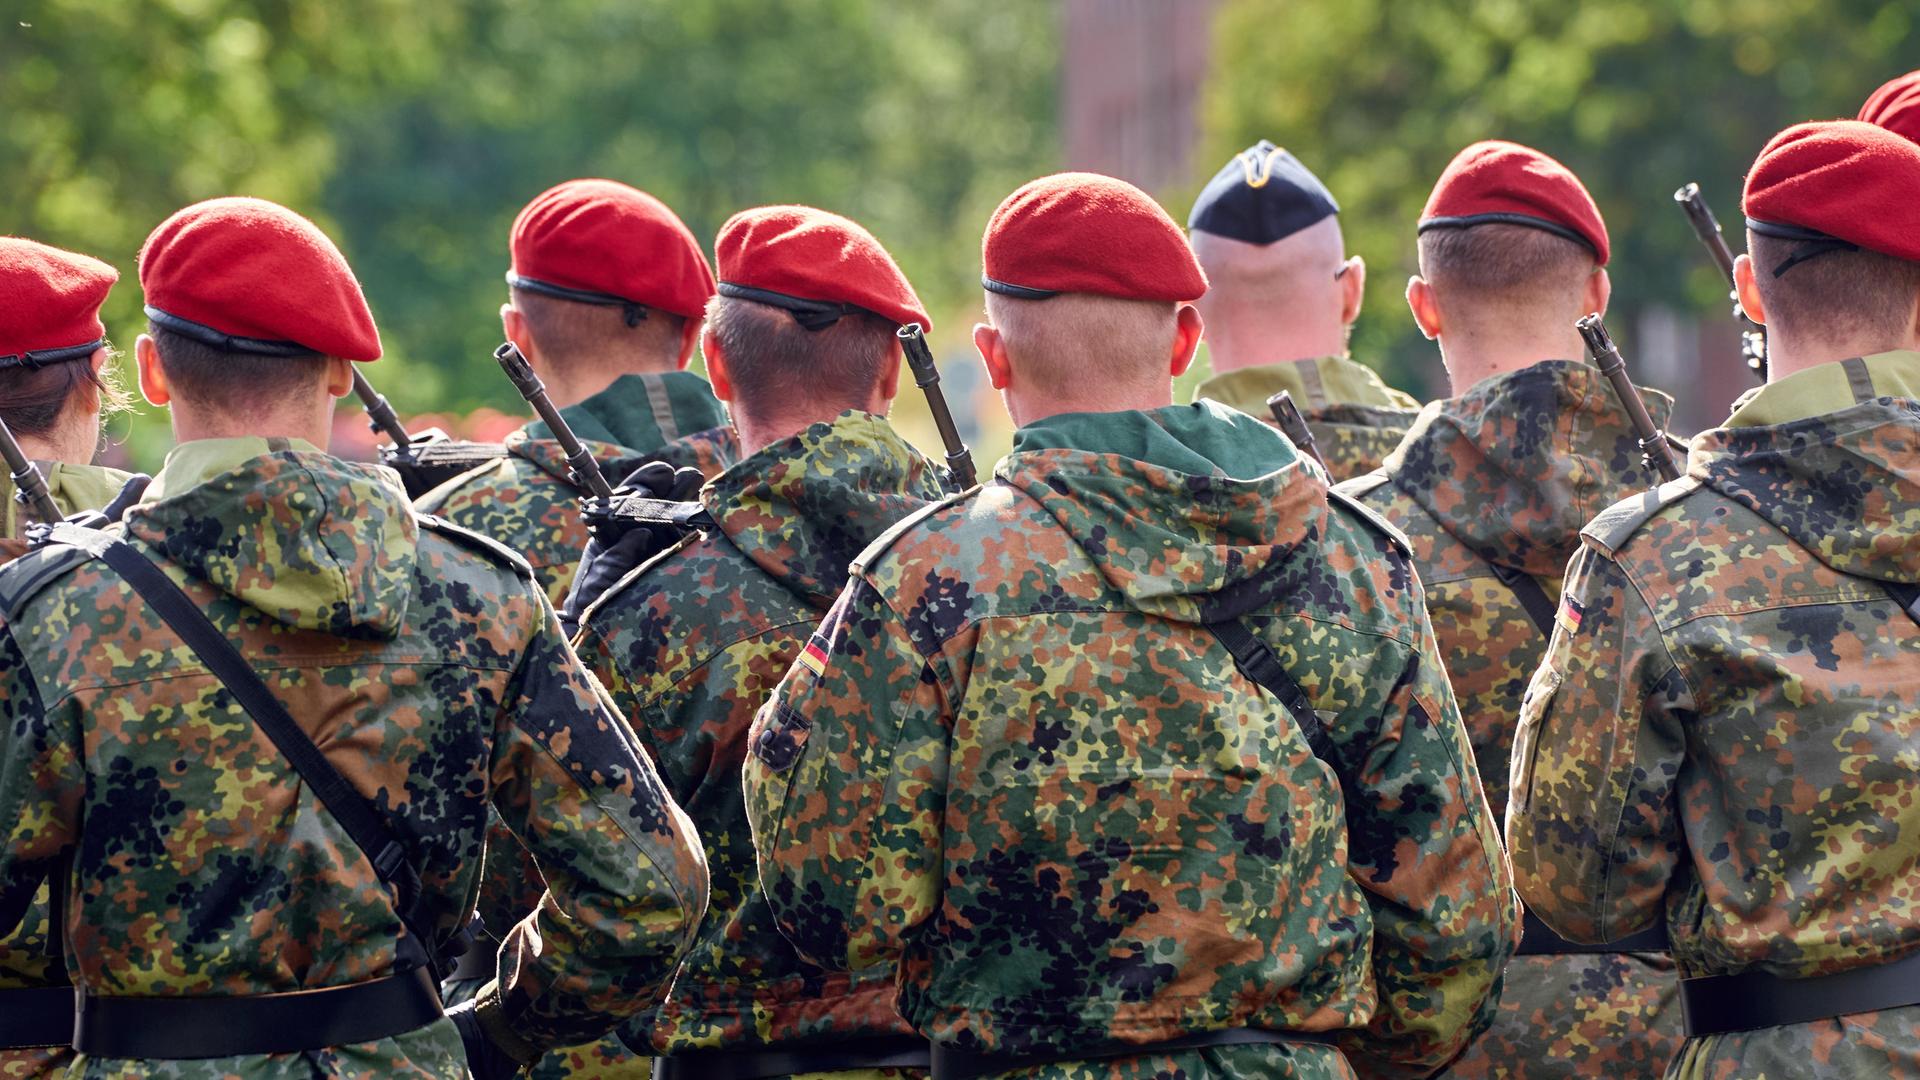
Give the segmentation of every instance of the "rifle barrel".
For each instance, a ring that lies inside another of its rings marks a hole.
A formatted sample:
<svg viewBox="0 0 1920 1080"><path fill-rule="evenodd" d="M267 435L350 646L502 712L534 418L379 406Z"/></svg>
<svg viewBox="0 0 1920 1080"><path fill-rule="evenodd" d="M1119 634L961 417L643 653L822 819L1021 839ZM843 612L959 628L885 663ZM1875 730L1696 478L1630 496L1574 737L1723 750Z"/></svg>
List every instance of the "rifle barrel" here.
<svg viewBox="0 0 1920 1080"><path fill-rule="evenodd" d="M1610 337L1599 314L1595 313L1582 318L1576 324L1590 354L1628 411L1629 419L1639 437L1639 444L1648 465L1659 472L1663 479L1669 481L1681 478L1681 470L1673 457L1665 434L1653 420L1638 389L1627 374L1624 358Z"/></svg>
<svg viewBox="0 0 1920 1080"><path fill-rule="evenodd" d="M370 428L377 434L384 434L392 441L396 451L404 454L412 445L412 437L388 400L376 390L355 364L352 374L354 391L363 404Z"/></svg>
<svg viewBox="0 0 1920 1080"><path fill-rule="evenodd" d="M569 467L578 483L597 499L612 499L614 492L588 448L579 440L551 400L542 382L526 359L512 343L501 344L495 353L495 358L521 395L534 409L561 445Z"/></svg>
<svg viewBox="0 0 1920 1080"><path fill-rule="evenodd" d="M1720 225L1702 196L1698 184L1690 182L1676 192L1674 197L1685 213L1699 241L1708 249L1710 256L1731 287L1734 283L1734 257L1725 239Z"/></svg>
<svg viewBox="0 0 1920 1080"><path fill-rule="evenodd" d="M1283 390L1267 398L1267 404L1280 430L1298 447L1307 453L1325 468L1326 462L1309 427L1289 391Z"/></svg>
<svg viewBox="0 0 1920 1080"><path fill-rule="evenodd" d="M52 498L44 476L26 455L5 423L0 420L0 455L5 461L16 489L16 497L30 508L43 523L50 524L60 522L63 516Z"/></svg>
<svg viewBox="0 0 1920 1080"><path fill-rule="evenodd" d="M935 361L926 342L923 327L918 322L910 322L898 329L897 334L917 385L924 393L945 449L947 465L957 489L962 491L972 488L976 482L976 473L970 450L960 435L940 386L940 378Z"/></svg>

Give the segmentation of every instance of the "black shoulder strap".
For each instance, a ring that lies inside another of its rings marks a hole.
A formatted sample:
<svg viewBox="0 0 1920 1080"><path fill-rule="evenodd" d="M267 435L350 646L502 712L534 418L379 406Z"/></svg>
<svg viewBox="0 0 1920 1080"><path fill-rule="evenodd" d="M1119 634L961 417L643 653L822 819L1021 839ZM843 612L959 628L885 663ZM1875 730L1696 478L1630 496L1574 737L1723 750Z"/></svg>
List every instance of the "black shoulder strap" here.
<svg viewBox="0 0 1920 1080"><path fill-rule="evenodd" d="M1916 624L1920 626L1920 585L1895 582L1881 582L1884 589Z"/></svg>
<svg viewBox="0 0 1920 1080"><path fill-rule="evenodd" d="M96 534L100 539L87 548L125 579L219 680L292 765L367 858L393 894L397 913L421 953L416 962L431 964L432 941L410 916L421 891L421 881L405 850L375 807L338 772L238 651L197 606L159 567L126 542L105 534Z"/></svg>
<svg viewBox="0 0 1920 1080"><path fill-rule="evenodd" d="M1488 560L1488 564L1496 578L1513 593L1542 635L1550 638L1557 612L1557 605L1535 578L1519 569Z"/></svg>
<svg viewBox="0 0 1920 1080"><path fill-rule="evenodd" d="M1226 619L1203 624L1207 630L1229 650L1242 674L1278 698L1299 728L1315 755L1330 765L1334 763L1331 741L1313 708L1307 694L1292 677L1267 645L1240 619Z"/></svg>

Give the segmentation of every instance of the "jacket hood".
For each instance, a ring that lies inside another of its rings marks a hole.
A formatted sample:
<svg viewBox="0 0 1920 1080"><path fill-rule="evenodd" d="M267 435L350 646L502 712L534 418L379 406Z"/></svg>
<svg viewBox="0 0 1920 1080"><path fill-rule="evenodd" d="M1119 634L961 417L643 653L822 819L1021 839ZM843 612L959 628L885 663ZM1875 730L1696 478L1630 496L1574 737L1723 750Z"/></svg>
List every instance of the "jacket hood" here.
<svg viewBox="0 0 1920 1080"><path fill-rule="evenodd" d="M185 490L130 509L124 519L128 534L155 548L192 575L287 626L362 639L391 639L399 633L413 588L419 530L398 476L381 467L351 463L318 452L282 451L257 456Z"/></svg>
<svg viewBox="0 0 1920 1080"><path fill-rule="evenodd" d="M1776 425L1713 429L1695 437L1689 459L1688 474L1772 523L1826 565L1841 573L1887 581L1920 584L1920 402L1884 397L1814 417Z"/></svg>
<svg viewBox="0 0 1920 1080"><path fill-rule="evenodd" d="M1021 428L1011 454L997 465L996 476L1036 500L1097 566L1104 579L1140 612L1190 622L1230 617L1261 606L1280 585L1277 571L1303 542L1319 536L1328 513L1325 474L1301 460L1283 437L1254 418L1206 400L1145 412L1063 414Z"/></svg>
<svg viewBox="0 0 1920 1080"><path fill-rule="evenodd" d="M863 412L846 412L830 423L816 423L794 436L768 446L738 462L705 486L700 500L731 543L780 584L815 609L825 613L844 588L852 561L887 529L911 513L946 496L934 464L903 440L883 417Z"/></svg>
<svg viewBox="0 0 1920 1080"><path fill-rule="evenodd" d="M1430 403L1384 466L1394 483L1452 535L1481 558L1545 577L1560 577L1579 544L1579 531L1600 511L1658 481L1645 465L1624 407L1597 368L1581 362L1553 360L1480 382L1462 396ZM1650 414L1664 429L1673 401L1658 391L1642 390Z"/></svg>

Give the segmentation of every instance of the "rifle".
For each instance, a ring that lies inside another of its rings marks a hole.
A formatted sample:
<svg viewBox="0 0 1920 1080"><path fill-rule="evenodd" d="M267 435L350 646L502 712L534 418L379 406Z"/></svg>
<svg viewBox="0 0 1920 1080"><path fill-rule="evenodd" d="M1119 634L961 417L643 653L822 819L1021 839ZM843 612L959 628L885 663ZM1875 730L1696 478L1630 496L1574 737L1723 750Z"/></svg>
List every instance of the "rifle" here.
<svg viewBox="0 0 1920 1080"><path fill-rule="evenodd" d="M1281 432L1300 449L1307 453L1324 468L1326 464L1311 430L1288 391L1283 390L1267 398L1267 405Z"/></svg>
<svg viewBox="0 0 1920 1080"><path fill-rule="evenodd" d="M1672 454L1666 435L1654 422L1639 390L1627 375L1624 358L1610 337L1599 314L1595 313L1579 319L1576 324L1589 353L1609 381L1628 412L1629 419L1636 433L1646 467L1655 471L1666 481L1679 479L1682 473Z"/></svg>
<svg viewBox="0 0 1920 1080"><path fill-rule="evenodd" d="M976 486L976 472L970 450L961 437L939 385L940 379L934 359L926 342L922 325L917 322L910 322L898 329L897 334L917 385L924 393L946 451L947 472L954 492L964 491Z"/></svg>
<svg viewBox="0 0 1920 1080"><path fill-rule="evenodd" d="M378 448L382 463L399 473L409 496L416 499L443 483L474 468L504 456L505 445L455 440L439 429L433 428L416 435L410 434L389 401L376 390L355 365L353 372L354 391L364 405L370 428L378 435L385 435L391 442Z"/></svg>
<svg viewBox="0 0 1920 1080"><path fill-rule="evenodd" d="M588 448L578 439L551 400L542 381L516 346L509 342L501 345L494 354L501 367L521 395L553 433L563 450L570 474L576 486L585 490L590 498L605 501L614 498L614 492Z"/></svg>
<svg viewBox="0 0 1920 1080"><path fill-rule="evenodd" d="M1734 274L1734 256L1724 238L1720 225L1702 196L1698 183L1689 183L1675 192L1674 198L1686 215L1697 237L1728 284L1733 316L1741 330L1742 353L1748 368L1763 382L1768 378L1766 329L1748 318L1739 301Z"/></svg>
<svg viewBox="0 0 1920 1080"><path fill-rule="evenodd" d="M50 525L62 522L63 516L51 496L49 486L40 471L26 455L5 423L0 420L0 457L3 457L15 486L15 500L33 511L42 524Z"/></svg>

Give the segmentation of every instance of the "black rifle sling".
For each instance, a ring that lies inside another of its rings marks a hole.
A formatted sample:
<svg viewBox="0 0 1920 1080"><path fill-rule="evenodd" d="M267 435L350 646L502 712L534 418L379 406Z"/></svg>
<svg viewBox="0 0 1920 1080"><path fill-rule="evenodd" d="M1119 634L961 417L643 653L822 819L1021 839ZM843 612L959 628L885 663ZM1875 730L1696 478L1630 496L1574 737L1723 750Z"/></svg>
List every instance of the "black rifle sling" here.
<svg viewBox="0 0 1920 1080"><path fill-rule="evenodd" d="M1545 637L1551 637L1556 615L1557 605L1535 578L1520 569L1489 561L1488 564L1496 578L1515 595L1531 620Z"/></svg>
<svg viewBox="0 0 1920 1080"><path fill-rule="evenodd" d="M1203 623L1206 629L1230 651L1241 673L1276 697L1293 719L1315 755L1330 765L1335 764L1331 741L1313 708L1309 697L1292 677L1267 645L1243 622L1236 618Z"/></svg>
<svg viewBox="0 0 1920 1080"><path fill-rule="evenodd" d="M1882 587L1917 625L1920 625L1920 585L1894 582L1882 582Z"/></svg>
<svg viewBox="0 0 1920 1080"><path fill-rule="evenodd" d="M418 963L432 966L433 941L409 915L421 892L421 881L403 846L379 813L333 766L240 653L193 602L159 567L126 542L109 538L88 548L127 581L215 676L279 750L361 850L393 895L396 912L419 950Z"/></svg>

